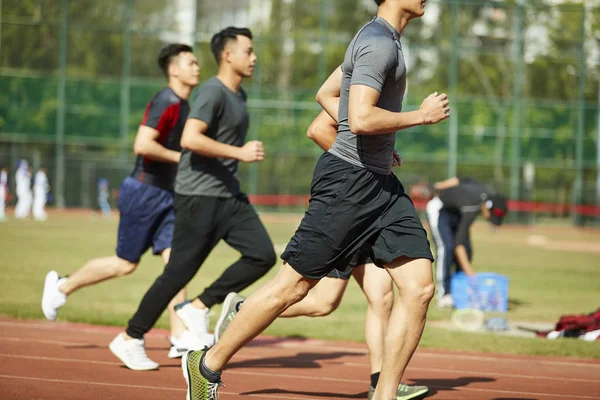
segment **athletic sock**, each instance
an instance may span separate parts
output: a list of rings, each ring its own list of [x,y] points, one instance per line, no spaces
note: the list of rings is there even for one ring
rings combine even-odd
[[[203,377],[209,381],[209,382],[216,383],[220,382],[220,378],[221,374],[213,371],[208,368],[205,364],[205,359],[206,353],[205,351],[201,358],[200,365],[200,371]]]
[[[376,372],[378,373],[371,374],[370,378],[371,380],[371,387],[376,388],[379,379],[380,373],[381,372]]]

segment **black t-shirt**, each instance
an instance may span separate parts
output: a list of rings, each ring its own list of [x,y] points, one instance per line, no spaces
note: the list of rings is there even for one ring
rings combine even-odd
[[[472,179],[460,179],[459,185],[443,190],[439,193],[439,197],[443,204],[443,209],[459,215],[460,219],[456,234],[455,241],[456,245],[465,245],[467,240],[469,227],[473,223],[481,209],[481,204],[487,200],[491,194],[489,188]]]
[[[183,129],[189,113],[189,106],[187,102],[176,95],[172,89],[168,87],[158,92],[148,104],[141,124],[152,128],[160,132],[157,142],[168,149],[181,152],[181,147],[180,142]],[[154,161],[137,155],[135,166],[131,176],[137,176],[141,178],[145,175],[150,175],[160,186],[173,190],[174,183],[177,172],[177,164]]]

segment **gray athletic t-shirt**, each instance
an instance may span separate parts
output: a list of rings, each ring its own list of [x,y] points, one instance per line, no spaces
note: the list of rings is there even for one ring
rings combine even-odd
[[[219,81],[216,77],[212,77],[200,87],[192,105],[188,118],[194,118],[204,121],[208,126],[206,136],[222,143],[240,147],[244,145],[249,125],[249,117],[246,102],[246,94],[242,89],[237,93],[233,92]],[[200,155],[184,149],[178,167],[178,171],[176,179],[175,192],[182,195],[196,195],[216,197],[231,197],[240,193],[240,185],[237,171],[238,161],[233,159],[211,158]]]
[[[330,152],[340,158],[353,164],[381,174],[390,174],[395,140],[395,132],[376,135],[355,135],[350,130],[348,119],[349,90],[351,85],[364,85],[376,89],[380,94],[377,106],[383,109],[394,112],[400,112],[406,87],[406,68],[398,33],[389,23],[380,17],[376,17],[359,31],[351,42],[346,52],[342,68],[343,74],[340,93],[338,134]]]

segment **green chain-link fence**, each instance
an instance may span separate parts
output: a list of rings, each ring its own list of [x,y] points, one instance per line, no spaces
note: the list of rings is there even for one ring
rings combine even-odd
[[[20,157],[49,169],[55,206],[90,206],[94,204],[96,178],[107,177],[115,188],[132,167],[132,142],[147,101],[165,83],[156,64],[156,55],[163,44],[175,41],[193,44],[201,61],[203,79],[217,71],[208,44],[213,33],[228,25],[248,26],[253,30],[259,63],[253,78],[246,83],[251,114],[251,137],[262,140],[269,154],[265,163],[242,166],[243,187],[250,194],[306,194],[319,149],[305,137],[305,130],[318,111],[313,95],[328,75],[342,60],[347,45],[358,28],[373,16],[375,8],[373,0],[180,0],[168,2],[155,0],[0,0],[0,161],[13,168]],[[398,148],[406,163],[398,173],[404,182],[433,181],[457,174],[473,176],[508,194],[513,200],[600,205],[600,80],[600,1],[588,0],[579,3],[534,1],[428,0],[425,17],[410,24],[402,38],[409,71],[405,110],[417,108],[423,98],[433,91],[446,91],[452,100],[453,117],[440,125],[414,128],[398,134]],[[533,166],[535,180],[523,182],[523,165]]]

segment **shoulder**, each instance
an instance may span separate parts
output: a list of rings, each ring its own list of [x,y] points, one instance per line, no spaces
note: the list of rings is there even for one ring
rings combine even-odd
[[[389,50],[396,51],[396,43],[390,32],[381,25],[375,21],[372,21],[364,26],[362,30],[356,36],[355,46],[358,48],[370,47],[374,49]]]
[[[212,77],[206,81],[199,87],[198,92],[208,92],[206,91],[215,92],[221,92],[225,89],[223,85],[216,77]]]
[[[161,105],[166,105],[166,106],[174,104],[180,104],[181,100],[170,87],[165,87],[156,94],[152,100],[152,104]]]
[[[222,99],[224,91],[223,85],[214,77],[205,82],[199,87],[195,97],[195,100],[201,99],[209,97],[213,100],[218,100]]]
[[[398,55],[397,46],[393,39],[384,35],[378,34],[379,36],[373,36],[366,37],[362,40],[356,42],[353,53],[356,58],[365,57],[372,59],[380,60],[383,64],[388,65],[395,64],[398,60]]]

